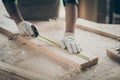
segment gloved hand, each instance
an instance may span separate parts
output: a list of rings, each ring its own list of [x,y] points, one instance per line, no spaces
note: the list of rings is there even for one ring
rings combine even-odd
[[[36,26],[31,23],[27,21],[23,21],[19,23],[18,26],[19,33],[22,35],[31,36],[37,37],[39,34],[39,33]]]
[[[82,50],[80,47],[79,43],[76,42],[75,38],[73,33],[65,33],[65,34],[61,42],[61,46],[63,49],[67,49],[70,53],[72,53],[76,54],[81,52]]]

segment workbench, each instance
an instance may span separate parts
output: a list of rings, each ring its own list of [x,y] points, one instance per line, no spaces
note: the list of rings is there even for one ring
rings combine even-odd
[[[74,76],[74,80],[110,80],[110,79],[114,80],[118,80],[120,79],[119,75],[120,71],[120,68],[119,63],[116,62],[110,59],[106,54],[106,49],[116,46],[120,44],[120,42],[114,39],[113,39],[103,36],[93,33],[79,29],[76,29],[76,31],[75,35],[80,44],[82,49],[83,49],[82,54],[87,55],[99,56],[99,60],[98,64],[84,71],[76,72],[78,73]],[[9,60],[5,62],[8,64],[1,63],[1,64],[12,67],[10,68],[12,69],[17,68],[25,73],[30,73],[32,76],[32,73],[35,73],[36,75],[33,79],[37,77],[38,79],[38,76],[42,78],[43,80],[43,78],[55,80],[59,77],[58,76],[62,75],[65,73],[67,74],[68,71],[72,71],[68,69],[71,69],[70,66],[65,66],[51,58],[38,53],[38,52],[23,44],[22,43],[22,48],[28,53],[18,55],[18,62],[14,61],[14,59],[11,63]],[[65,24],[64,20],[59,20],[60,19],[56,20],[47,21],[39,22],[35,22],[31,21],[38,26],[40,34],[42,34],[48,37],[52,40],[56,41],[58,44],[62,38],[64,34]],[[18,32],[16,28],[14,27],[16,27],[15,23],[11,20],[4,17],[2,17],[3,19],[1,23],[0,22],[0,26],[4,26],[5,29],[8,29],[13,32],[16,33]],[[52,45],[41,41],[42,42],[38,42],[36,38],[35,40],[34,38],[30,40],[33,41],[42,45],[50,49],[56,51],[54,52],[59,52],[57,48]],[[0,38],[0,44],[4,43],[3,42],[7,41],[7,37],[6,37],[2,34],[0,34],[0,36],[3,38]],[[16,41],[15,42],[10,41],[10,42],[13,46],[14,44],[21,47],[21,43],[20,43]],[[21,72],[17,72],[20,74],[30,77],[30,75],[21,74],[23,73]],[[107,26],[103,24],[102,24],[102,26]],[[111,27],[115,27],[117,25],[115,25]],[[11,74],[15,75],[14,74],[13,71]],[[28,72],[26,72],[22,71],[24,70]],[[73,57],[68,56],[71,58]],[[109,30],[109,28],[106,29]],[[42,76],[39,76],[40,74]],[[22,78],[19,76],[18,76],[18,77]],[[63,80],[67,78],[62,79]],[[119,26],[118,24],[117,26]],[[67,53],[66,55],[68,55]],[[16,44],[17,42],[17,45]],[[21,57],[23,58],[20,58]],[[9,75],[10,73],[7,76]]]

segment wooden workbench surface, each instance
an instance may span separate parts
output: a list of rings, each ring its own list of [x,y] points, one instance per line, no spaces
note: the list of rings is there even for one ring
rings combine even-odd
[[[112,47],[116,46],[120,44],[120,42],[117,41],[106,37],[101,36],[97,34],[92,33],[85,31],[76,29],[76,36],[79,36],[75,38],[80,42],[80,43],[83,50],[82,54],[83,53],[87,55],[89,55],[87,54],[97,56],[99,57],[99,61],[97,65],[91,68],[86,71],[84,71],[77,76],[74,80],[120,80],[120,76],[119,78],[120,72],[120,65],[109,58],[107,57],[106,53],[106,49],[108,49]],[[46,68],[46,71],[49,71],[49,69],[53,69],[50,71],[56,74],[59,74],[64,72],[64,69],[58,64],[48,59],[43,58],[42,59],[40,54],[34,54],[33,55],[34,51],[30,51],[30,50],[31,49],[27,48],[29,50],[29,54],[23,54],[27,56],[17,59],[19,60],[26,58],[29,58],[24,61],[20,61],[20,63],[13,65],[19,67],[23,69],[31,69],[32,71],[37,73],[38,72],[41,70],[43,70],[43,74],[46,75],[47,75],[51,74],[50,76],[55,76],[50,73],[44,73]],[[57,20],[57,23],[53,21],[51,22],[35,22],[35,24],[38,24],[39,29],[40,33],[45,35],[49,37],[57,42],[61,42],[60,41],[63,35],[64,29],[64,22],[62,22],[59,20]],[[88,26],[94,28],[95,28],[106,31],[119,36],[119,25],[111,25],[101,24],[97,24],[95,27],[96,23],[88,21],[81,20],[82,22],[80,23],[84,26]],[[6,29],[8,29],[16,33],[17,32],[15,28],[16,27],[13,21],[7,19],[0,15],[0,26],[6,26]],[[8,80],[12,79],[19,80],[19,79],[21,80],[23,79],[18,76],[19,77],[15,77],[14,74],[12,76],[9,72],[7,75],[7,73],[0,70],[0,80]],[[2,42],[6,42],[7,40],[5,36],[0,34],[0,44],[2,44]],[[1,0],[0,3],[0,14],[7,14],[1,3]],[[40,63],[47,63],[49,64],[48,68],[44,67],[46,64],[41,65]],[[14,63],[14,61],[11,63],[12,62],[7,62],[12,64]],[[42,45],[46,46],[46,44],[42,43]],[[39,64],[38,67],[35,65]],[[22,56],[24,55],[20,55],[18,56]],[[31,68],[36,67],[33,69]],[[48,44],[47,47],[49,47]],[[59,37],[57,36],[60,35]],[[58,73],[55,72],[57,71]],[[99,25],[99,29],[98,26]],[[2,40],[1,38],[2,36]],[[36,57],[37,55],[37,59]],[[38,68],[39,66],[39,70]],[[90,25],[92,26],[89,26]],[[30,63],[31,62],[33,63]]]
[[[114,46],[116,46],[120,44],[120,42],[116,41],[116,40],[105,37],[102,36],[94,33],[92,33],[78,29],[76,29],[76,33],[75,34],[76,38],[79,42],[83,51],[82,53],[86,55],[90,55],[97,56],[99,57],[99,61],[97,65],[79,74],[74,80],[112,80],[118,80],[120,79],[119,75],[120,71],[120,67],[119,64],[113,61],[106,56],[106,49],[110,48]],[[15,64],[15,66],[25,69],[31,70],[33,72],[38,73],[40,72],[39,71],[43,70],[43,73],[40,73],[42,75],[49,75],[49,76],[47,77],[51,77],[51,76],[56,77],[53,74],[57,74],[62,73],[67,69],[58,66],[60,66],[60,65],[55,63],[55,62],[50,61],[49,59],[44,59],[40,57],[43,55],[33,54],[34,53],[36,53],[33,50],[33,53],[29,50],[31,49],[27,48],[28,49],[30,54],[29,55],[30,59],[29,57],[27,60],[19,62],[20,63]],[[64,34],[64,28],[65,26],[64,21],[58,20],[56,21],[52,20],[54,21],[46,22],[32,22],[39,26],[38,27],[40,34],[42,34],[59,43],[62,38]],[[0,26],[3,26],[10,30],[14,32],[18,32],[15,30],[14,29],[15,25],[14,24],[12,21],[6,22],[2,21],[4,22],[0,23]],[[42,45],[51,48],[53,51],[53,48],[50,47],[53,45],[49,45],[49,46],[43,43],[42,44]],[[42,65],[39,63],[48,63],[49,65],[49,66],[46,64]],[[52,68],[52,65],[54,70],[50,71],[48,70]],[[58,70],[58,73],[56,73],[56,70]],[[46,71],[49,71],[49,73],[46,73]],[[2,42],[3,40],[4,39],[0,39]],[[54,47],[54,50],[58,50],[56,49]],[[34,40],[36,42],[34,38],[32,41]],[[5,18],[4,18],[5,20],[7,19]],[[54,73],[52,74],[52,71]],[[48,67],[43,67],[46,66]],[[104,26],[103,24],[102,26]],[[33,68],[34,66],[34,70]],[[51,74],[50,76],[49,74]],[[59,68],[61,69],[58,69]]]

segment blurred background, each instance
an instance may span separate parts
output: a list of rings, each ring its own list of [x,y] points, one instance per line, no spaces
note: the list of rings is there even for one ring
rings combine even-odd
[[[79,0],[78,11],[78,17],[81,18],[92,21],[99,23],[114,24],[120,24],[120,0]],[[40,20],[45,21],[51,19],[60,18],[64,18],[65,16],[64,6],[63,5],[62,0],[17,0],[17,2],[16,2],[24,19],[29,20]]]

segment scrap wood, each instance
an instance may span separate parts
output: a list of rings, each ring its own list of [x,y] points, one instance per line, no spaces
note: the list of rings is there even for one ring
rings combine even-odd
[[[112,59],[118,62],[120,62],[120,51],[116,50],[118,49],[110,48],[112,49],[107,49],[107,53],[106,54]]]
[[[28,79],[31,80],[49,80],[51,79],[43,75],[39,75],[30,71],[26,70],[13,66],[6,63],[4,63],[0,61],[0,69],[9,73],[22,77],[27,79],[28,80]]]
[[[92,25],[86,25],[86,26],[81,24],[80,20],[81,22],[81,19],[78,19],[77,22],[77,26],[75,26],[79,29],[85,30],[91,32],[105,36],[111,38],[119,40],[120,39],[120,35],[117,35],[103,31],[98,29],[97,27],[101,27],[97,25],[99,25],[99,24],[91,22],[91,24]],[[87,23],[86,24],[88,23],[86,22],[90,23],[89,21],[83,21]],[[94,26],[95,26],[95,27],[94,28]]]

